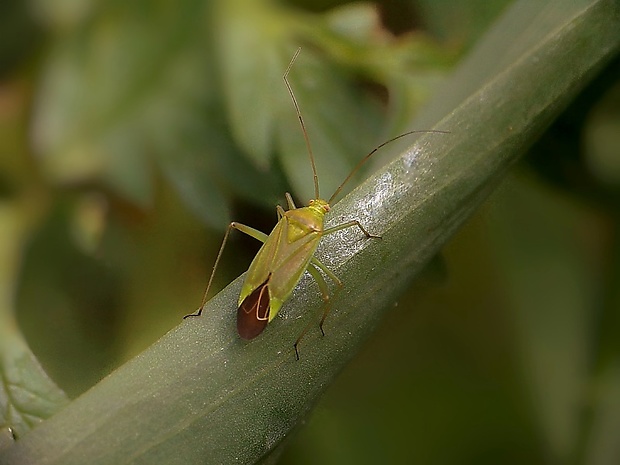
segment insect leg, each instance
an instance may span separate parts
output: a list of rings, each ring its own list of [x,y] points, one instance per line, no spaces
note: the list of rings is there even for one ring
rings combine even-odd
[[[326,308],[324,315],[321,321],[320,328],[321,332],[324,336],[322,325],[324,318],[329,311],[330,305],[329,289],[326,282],[314,263],[321,263],[314,258],[307,268],[308,271],[317,283],[321,292],[323,301]],[[298,346],[312,324],[310,321],[305,327],[297,339],[294,344],[296,359],[299,360]],[[342,283],[330,270],[328,276],[331,274],[330,278],[334,277],[336,283],[342,287]],[[325,266],[321,264],[320,265],[321,270],[326,270]]]
[[[342,281],[325,265],[317,259],[314,256],[311,260],[311,264],[318,268],[322,271],[333,281],[340,287],[344,286],[343,285]]]
[[[357,226],[367,238],[381,238],[381,236],[371,234],[362,226],[360,222],[356,220],[353,220],[348,222],[328,228],[324,230],[323,235],[327,235],[350,227]]]
[[[268,235],[256,229],[246,225],[240,223],[232,222],[229,226],[229,231],[231,227],[232,228],[236,229],[241,232],[249,236],[254,238],[263,243],[268,239]]]
[[[208,293],[210,289],[215,273],[230,233],[232,229],[236,229],[241,232],[254,238],[264,243],[267,239],[268,235],[251,227],[235,222],[231,222],[228,227],[225,234],[214,264],[212,272],[210,277],[200,306],[197,312],[183,316],[183,319],[190,317],[200,316],[203,308],[207,300]]]
[[[287,202],[287,203],[289,210],[294,210],[297,208],[290,193],[286,192],[285,195]]]
[[[327,267],[317,259],[313,257],[307,269],[318,285],[321,291],[323,300],[325,304],[325,308],[319,324],[319,327],[323,336],[325,335],[323,328],[324,323],[331,310],[331,299],[329,295],[329,290],[326,282],[319,270],[323,271],[337,286],[336,290],[333,297],[342,289],[343,285],[342,281]],[[357,220],[353,220],[324,230],[323,235],[330,234],[354,226],[358,227],[364,234],[368,238],[382,238],[379,236],[370,234]],[[296,359],[299,360],[298,346],[312,323],[310,322],[304,329],[294,344]],[[287,195],[287,201],[291,195]],[[290,200],[292,204],[292,197]]]
[[[326,274],[337,286],[337,288],[333,296],[334,297],[339,293],[343,286],[342,282],[333,272],[317,259],[313,257],[311,261],[311,266],[318,268]],[[320,329],[323,335],[325,334],[323,328],[324,321],[325,321],[331,310],[331,302],[326,302],[326,306],[323,315],[319,324]],[[326,286],[324,279],[322,283]],[[310,272],[310,267],[308,269]],[[327,298],[329,299],[329,294]]]

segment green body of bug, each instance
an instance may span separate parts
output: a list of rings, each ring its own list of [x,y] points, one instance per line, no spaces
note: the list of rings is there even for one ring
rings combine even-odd
[[[368,238],[380,238],[367,232],[358,221],[354,220],[324,230],[324,217],[330,209],[330,203],[363,164],[380,148],[388,143],[406,135],[418,132],[444,132],[442,131],[411,131],[384,142],[364,157],[344,181],[328,201],[320,199],[314,158],[299,107],[287,78],[289,72],[300,51],[298,48],[283,77],[296,110],[308,151],[314,177],[315,199],[310,201],[308,206],[297,208],[290,194],[286,194],[288,210],[277,206],[278,222],[269,236],[251,227],[234,222],[229,225],[218,253],[210,279],[201,306],[196,313],[184,317],[197,316],[201,314],[216,269],[231,230],[236,229],[264,243],[250,265],[238,300],[237,327],[239,335],[244,339],[252,339],[259,335],[277,314],[300,280],[305,271],[309,272],[317,282],[326,305],[325,310],[319,325],[322,333],[325,319],[329,312],[329,289],[319,269],[341,288],[343,282],[313,256],[322,237],[340,230],[355,226]],[[296,355],[299,359],[297,347],[305,331],[304,331],[294,344]]]
[[[277,315],[282,305],[286,301],[308,267],[318,245],[323,233],[324,216],[330,210],[327,202],[320,200],[313,200],[308,207],[292,208],[285,212],[278,211],[279,221],[261,248],[250,266],[239,297],[238,329],[240,336],[250,339],[258,335],[267,323]],[[251,296],[264,287],[268,293],[269,301],[266,306],[260,305],[260,300]]]
[[[318,283],[325,301],[329,301],[329,293],[325,282],[317,268],[319,268],[333,280],[338,286],[342,286],[342,282],[313,256],[322,236],[348,227],[357,226],[368,237],[378,237],[370,235],[356,220],[327,229],[323,227],[325,214],[330,210],[328,201],[320,199],[311,200],[307,207],[297,208],[287,193],[288,211],[278,208],[279,221],[269,236],[264,236],[260,233],[245,226],[234,223],[231,227],[241,230],[264,242],[250,266],[240,293],[237,322],[238,334],[245,339],[252,339],[262,332],[265,327],[277,314],[283,304],[288,298],[307,269]],[[325,313],[321,322],[321,328],[327,314]]]

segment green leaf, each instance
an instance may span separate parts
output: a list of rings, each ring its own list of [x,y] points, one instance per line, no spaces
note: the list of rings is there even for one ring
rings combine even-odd
[[[45,373],[19,332],[15,319],[14,300],[20,268],[20,255],[28,228],[29,220],[20,205],[3,202],[0,206],[0,228],[3,233],[0,239],[0,419],[0,430],[10,427],[17,437],[24,435],[43,420],[50,417],[68,403],[67,397]],[[6,440],[2,439],[2,445],[6,446]]]
[[[469,0],[457,2],[439,2],[432,0],[420,0],[415,4],[426,21],[428,30],[435,36],[451,40],[463,41],[470,44],[481,37],[482,31],[486,31],[489,25],[494,21],[498,14],[510,4],[510,0]]]
[[[269,2],[260,1],[235,0],[226,2],[216,2],[213,11],[213,25],[225,105],[232,133],[236,142],[258,167],[264,169],[268,167],[273,151],[273,136],[278,115],[284,100],[282,90],[282,73],[295,47],[289,48],[285,35],[286,27],[285,22],[275,17],[275,10],[268,7]]]
[[[215,10],[216,40],[225,107],[234,140],[260,170],[268,167],[274,153],[278,153],[287,178],[295,193],[306,201],[314,195],[306,147],[293,106],[283,82],[283,73],[295,51],[304,41],[291,39],[292,34],[309,36],[307,40],[315,40],[318,34],[326,34],[331,18],[306,18],[299,14],[281,11],[267,2],[249,2],[245,0],[237,0],[230,2],[222,2]],[[324,193],[331,193],[346,176],[358,159],[378,144],[379,120],[379,107],[361,88],[356,90],[340,69],[316,58],[310,46],[305,48],[292,67],[289,78],[301,110],[311,142]],[[335,40],[325,47],[338,47]],[[357,131],[349,131],[352,125]]]
[[[589,115],[585,131],[585,148],[586,162],[592,173],[596,177],[605,185],[617,191],[620,184],[620,160],[618,147],[620,147],[620,82],[617,82],[607,93]]]
[[[436,105],[418,120],[439,121],[437,128],[451,131],[448,135],[425,134],[331,210],[330,225],[356,217],[371,231],[380,234],[383,240],[366,240],[353,228],[325,238],[318,257],[346,283],[344,289],[333,302],[333,310],[325,326],[325,338],[312,326],[300,346],[301,361],[295,360],[292,344],[308,322],[317,322],[322,304],[316,284],[305,277],[277,318],[261,336],[251,342],[241,341],[235,334],[234,314],[241,279],[235,281],[206,305],[203,317],[186,321],[14,445],[0,451],[1,463],[19,464],[228,463],[255,463],[276,447],[308,413],[317,399],[356,352],[398,295],[485,198],[509,168],[594,74],[620,49],[617,25],[620,19],[620,6],[613,0],[585,0],[569,3],[560,0],[546,3],[518,2],[503,19],[505,40],[493,46],[498,30],[492,31],[472,56],[487,50],[486,60],[492,64],[479,69],[467,61],[450,84],[460,91],[441,95]]]
[[[153,192],[149,145],[156,145],[151,134],[170,134],[173,138],[186,121],[201,121],[195,114],[201,110],[195,103],[208,99],[211,88],[205,84],[204,57],[198,46],[196,35],[200,28],[204,7],[193,1],[185,0],[172,9],[161,2],[150,5],[148,21],[144,21],[144,9],[137,4],[107,4],[93,22],[84,21],[56,40],[44,67],[42,83],[35,110],[33,133],[35,147],[44,170],[55,182],[70,184],[96,182],[106,185],[122,197],[141,206],[150,206]]]
[[[591,212],[560,197],[550,195],[542,186],[534,184],[518,189],[519,195],[502,195],[495,197],[502,208],[494,208],[492,225],[497,229],[496,250],[509,299],[518,355],[537,417],[538,427],[551,454],[563,462],[575,456],[582,417],[581,397],[588,383],[593,353],[593,336],[599,315],[592,311],[592,302],[596,301],[600,292],[599,277],[585,247],[579,225],[596,225],[596,218]]]

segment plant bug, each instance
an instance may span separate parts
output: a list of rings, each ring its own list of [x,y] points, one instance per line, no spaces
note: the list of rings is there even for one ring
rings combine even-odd
[[[319,186],[314,157],[301,111],[288,79],[289,73],[302,48],[298,48],[291,60],[284,74],[283,79],[292,101],[301,127],[312,169],[315,196],[306,207],[297,207],[289,193],[285,194],[288,210],[284,210],[281,206],[277,206],[278,221],[270,235],[237,222],[231,222],[226,231],[220,248],[200,307],[196,313],[185,315],[184,318],[200,316],[205,303],[218,265],[231,230],[235,229],[252,237],[263,243],[247,272],[238,300],[237,323],[238,334],[242,339],[250,340],[258,336],[278,313],[285,301],[289,298],[305,271],[309,272],[319,286],[325,306],[319,327],[324,336],[323,324],[330,311],[330,299],[328,286],[321,272],[328,276],[337,286],[337,291],[342,288],[343,282],[314,256],[316,250],[322,237],[350,227],[356,227],[368,238],[381,238],[369,233],[356,219],[325,229],[324,224],[324,217],[330,210],[330,204],[340,193],[343,187],[372,155],[385,145],[407,135],[418,133],[445,133],[445,131],[410,131],[393,138],[379,145],[364,157],[350,173],[327,201],[322,199],[319,194]],[[305,328],[294,344],[296,357],[299,361],[298,346],[308,327]]]

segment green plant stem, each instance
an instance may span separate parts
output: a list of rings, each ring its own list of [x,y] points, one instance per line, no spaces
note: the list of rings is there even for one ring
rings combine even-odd
[[[447,135],[424,134],[391,163],[380,170],[334,208],[330,216],[333,224],[352,218],[359,219],[370,232],[382,235],[382,240],[364,240],[353,228],[326,238],[318,257],[346,283],[344,289],[334,301],[332,314],[325,324],[326,337],[321,337],[318,328],[309,330],[300,347],[301,360],[296,362],[292,344],[309,320],[318,321],[321,301],[315,282],[304,278],[277,320],[260,337],[247,344],[236,336],[234,318],[240,278],[207,303],[201,318],[184,321],[146,351],[123,366],[15,444],[0,452],[1,464],[124,464],[253,463],[273,450],[309,411],[340,370],[355,354],[384,311],[397,301],[399,294],[486,197],[509,168],[587,82],[616,53],[620,45],[618,3],[610,0],[572,2],[568,13],[547,19],[548,34],[524,48],[511,64],[495,72],[434,127],[451,132]],[[550,2],[558,12],[565,2]]]

